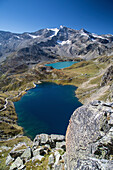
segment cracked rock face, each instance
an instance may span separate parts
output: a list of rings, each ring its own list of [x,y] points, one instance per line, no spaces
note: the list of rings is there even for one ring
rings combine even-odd
[[[103,86],[107,84],[109,82],[113,80],[113,65],[111,65],[107,70],[103,76],[101,82],[101,86]]]
[[[80,169],[78,170],[85,169],[101,169],[106,170],[107,168],[108,167],[113,168],[113,103],[105,103],[98,101],[94,101],[87,105],[84,105],[76,110],[71,117],[69,125],[67,130],[66,137],[66,145],[67,159],[68,169]]]

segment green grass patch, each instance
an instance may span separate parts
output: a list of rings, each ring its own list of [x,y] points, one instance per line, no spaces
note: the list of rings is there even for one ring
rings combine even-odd
[[[63,150],[59,149],[58,151],[60,154],[61,155],[62,155],[66,152]]]
[[[49,154],[45,156],[41,161],[37,160],[33,162],[31,161],[33,160],[31,160],[25,164],[26,166],[26,170],[32,170],[30,169],[35,170],[46,170],[47,169],[48,161]]]
[[[96,84],[100,86],[100,84],[102,76],[99,76],[93,79],[88,83],[92,84]]]
[[[13,149],[14,145],[16,145],[20,142],[24,142],[29,146],[31,146],[32,142],[27,136],[23,136],[21,137],[20,137],[6,141],[0,141],[0,146],[3,146],[12,147]]]
[[[107,90],[99,99],[99,100],[104,101],[106,101],[108,99],[110,102],[111,100],[110,95],[109,97],[110,92]]]

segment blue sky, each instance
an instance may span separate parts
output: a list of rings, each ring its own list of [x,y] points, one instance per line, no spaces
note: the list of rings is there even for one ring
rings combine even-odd
[[[63,25],[77,30],[83,28],[90,32],[93,32],[99,34],[105,34],[109,33],[113,34],[113,0],[0,0],[0,30],[5,30],[18,33],[23,32],[33,32],[43,28],[51,28],[58,27],[61,25]]]

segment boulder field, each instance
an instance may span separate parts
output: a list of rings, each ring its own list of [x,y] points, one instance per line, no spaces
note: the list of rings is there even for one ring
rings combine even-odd
[[[43,167],[49,170],[52,169],[56,169],[54,170],[61,169],[65,169],[66,167],[66,151],[65,140],[65,136],[61,135],[53,135],[55,134],[50,135],[44,134],[39,134],[41,135],[37,135],[31,145],[32,146],[28,146],[25,142],[21,142],[14,146],[12,150],[9,153],[6,159],[6,166],[8,166],[10,170],[20,169],[21,170],[27,169],[31,168],[32,164],[35,168],[35,169],[40,168],[38,169],[42,168],[43,170]],[[43,165],[44,164],[46,165]]]

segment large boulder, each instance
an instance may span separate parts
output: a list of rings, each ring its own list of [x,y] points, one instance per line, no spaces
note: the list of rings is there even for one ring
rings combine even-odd
[[[41,161],[44,157],[45,156],[37,155],[32,158],[32,162],[36,161],[37,160]]]
[[[25,161],[29,160],[32,156],[32,151],[30,147],[28,147],[23,153],[21,156],[21,159],[24,159]]]
[[[63,151],[66,151],[66,142],[64,141],[62,142],[56,142],[56,148],[60,148],[65,150]]]
[[[13,148],[10,152],[11,157],[15,159],[18,157],[20,157],[28,146],[27,146],[25,142],[21,142],[19,143],[13,147]]]
[[[23,150],[19,150],[15,151],[13,149],[10,153],[10,156],[15,159],[18,157],[19,157],[24,153],[25,149],[21,149]]]
[[[39,145],[43,145],[48,143],[49,139],[49,135],[45,134],[39,134],[41,135],[37,135],[34,140],[34,144]]]
[[[7,166],[11,164],[12,161],[13,163],[14,158],[12,158],[9,154],[6,159],[6,164]]]
[[[106,168],[103,162],[101,161],[104,159],[106,163],[106,165],[112,167],[111,169],[113,169],[113,140],[113,120],[112,122],[113,114],[113,103],[106,103],[98,101],[94,101],[87,105],[84,105],[76,110],[71,117],[69,125],[66,134],[66,143],[67,161],[68,169],[70,170],[77,169],[81,170],[90,169],[99,169],[106,170]]]
[[[54,155],[52,153],[49,157],[48,161],[48,165],[53,165],[54,163]]]
[[[40,141],[42,145],[48,143],[49,139],[49,136],[46,134],[41,134],[40,137]]]
[[[55,157],[55,165],[57,165],[58,164],[60,159],[61,159],[61,156],[58,151],[55,151],[54,155]]]
[[[34,146],[32,147],[36,148],[36,146],[40,146],[44,145],[49,144],[51,148],[55,148],[56,146],[56,142],[61,142],[65,141],[65,136],[63,135],[58,135],[54,134],[50,135],[44,134],[39,134],[41,135],[37,135],[34,140]]]
[[[51,140],[56,142],[60,142],[65,140],[65,136],[63,135],[59,135],[51,134],[50,136]]]
[[[28,164],[30,163],[26,163],[30,161],[33,166],[35,165],[38,167],[40,166],[44,159],[45,161],[46,159],[47,163],[46,169],[56,169],[64,167],[65,157],[63,154],[65,153],[65,136],[61,135],[57,135],[53,134],[52,135],[44,134],[39,134],[41,135],[37,135],[34,140],[33,145],[28,146],[27,144],[23,142],[19,142],[19,143],[15,145],[9,153],[6,159],[6,165],[11,167],[9,168],[12,170],[16,170],[14,169],[22,170],[27,169],[29,165]],[[2,150],[1,151],[2,153]]]
[[[46,149],[45,151],[43,147],[41,147],[33,151],[33,156],[40,155],[44,156],[47,152]]]
[[[23,165],[23,162],[21,158],[19,156],[12,164],[10,167],[10,170],[20,169],[19,168]]]
[[[39,148],[33,151],[33,156],[40,155],[40,149]]]

